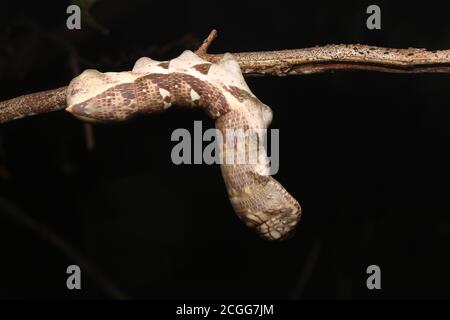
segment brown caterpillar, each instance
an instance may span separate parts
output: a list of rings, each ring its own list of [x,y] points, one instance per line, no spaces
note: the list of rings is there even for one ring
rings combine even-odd
[[[219,63],[213,64],[202,59],[190,51],[186,51],[174,60],[159,62],[144,57],[137,61],[132,71],[115,73],[102,73],[95,70],[87,70],[72,80],[68,88],[67,102],[68,106],[67,110],[82,120],[100,122],[124,121],[140,114],[147,114],[163,111],[173,105],[184,107],[197,107],[203,109],[215,122],[216,128],[222,132],[233,129],[265,129],[270,125],[272,118],[272,110],[255,97],[245,82],[238,64],[231,54],[226,54]],[[231,203],[236,213],[246,225],[256,230],[263,238],[271,240],[283,239],[293,230],[301,216],[301,208],[297,201],[274,179],[268,173],[267,160],[253,164],[222,164],[221,169]],[[245,157],[250,152],[252,147],[236,150],[238,157]],[[223,152],[230,152],[225,139],[222,143]]]

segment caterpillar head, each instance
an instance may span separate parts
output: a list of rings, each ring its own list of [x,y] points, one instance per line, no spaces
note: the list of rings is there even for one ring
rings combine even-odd
[[[301,217],[301,209],[298,203],[296,203],[295,207],[286,209],[285,211],[281,210],[275,214],[268,220],[263,223],[256,228],[261,237],[267,240],[284,240],[289,238],[294,234],[295,228]]]

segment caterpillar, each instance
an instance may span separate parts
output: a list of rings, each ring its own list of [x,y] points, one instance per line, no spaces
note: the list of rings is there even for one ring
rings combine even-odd
[[[258,99],[251,91],[244,79],[239,66],[232,54],[225,54],[218,63],[207,62],[191,51],[185,51],[178,57],[169,61],[157,61],[144,57],[138,60],[131,71],[102,73],[96,70],[87,70],[72,80],[68,87],[67,100],[67,110],[81,120],[91,122],[116,122],[128,120],[139,115],[161,112],[173,106],[203,109],[215,122],[216,128],[223,133],[228,130],[259,130],[268,128],[272,120],[272,110]],[[301,206],[285,189],[279,182],[269,175],[268,162],[266,158],[256,163],[221,163],[221,170],[231,204],[238,217],[249,227],[255,230],[262,237],[269,240],[278,240],[287,238],[293,231],[301,216]],[[224,154],[235,151],[237,158],[246,158],[256,147],[248,145],[244,148],[229,147],[229,142],[224,139],[220,143]]]

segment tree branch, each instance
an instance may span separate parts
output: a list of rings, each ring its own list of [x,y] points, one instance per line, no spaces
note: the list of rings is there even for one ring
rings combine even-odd
[[[406,49],[394,49],[355,44],[357,45],[329,45],[321,47],[288,50],[233,53],[241,68],[243,75],[247,77],[254,76],[281,76],[319,73],[329,71],[370,71],[400,73],[450,73],[450,50],[429,51],[425,49],[410,48]],[[65,105],[66,86],[57,89],[26,95],[9,100],[0,103],[0,123],[6,122],[31,115],[63,109]],[[207,50],[218,33],[214,29],[196,52],[202,58],[213,63],[220,61],[224,54],[208,54]]]
[[[2,123],[28,116],[59,110],[65,108],[66,104],[66,96],[67,86],[54,89],[21,96],[6,101],[0,102],[0,123]]]

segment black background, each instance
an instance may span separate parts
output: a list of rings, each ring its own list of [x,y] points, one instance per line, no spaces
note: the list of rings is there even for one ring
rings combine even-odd
[[[106,278],[128,298],[275,299],[332,298],[450,298],[450,201],[450,121],[449,74],[404,75],[363,72],[341,72],[282,78],[269,77],[247,79],[252,91],[275,111],[272,128],[280,128],[280,170],[276,177],[301,204],[305,213],[294,237],[286,242],[268,243],[247,229],[233,213],[218,166],[173,164],[170,159],[172,130],[179,128],[193,129],[193,120],[202,120],[205,129],[215,125],[203,113],[178,110],[117,125],[94,125],[95,149],[87,150],[83,124],[63,111],[19,120],[0,126],[0,298],[106,298],[117,297],[102,279]],[[0,100],[68,84],[76,71],[73,66],[110,71],[130,70],[137,57],[147,55],[160,60],[173,58],[186,49],[195,49],[212,28],[220,30],[210,52],[233,52],[298,48],[337,43],[360,43],[390,47],[450,48],[449,6],[443,2],[373,2],[382,8],[382,30],[370,31],[366,27],[368,1],[277,1],[271,2],[253,1],[192,2],[186,1],[110,1],[98,1],[90,10],[96,21],[110,31],[107,35],[84,22],[82,31],[68,31],[65,26],[67,3],[27,2],[19,1],[0,4]],[[97,269],[93,274],[84,269],[81,292],[66,290],[66,266],[78,262],[39,233],[30,229],[30,222],[22,214],[55,231]],[[373,263],[382,267],[382,290],[370,291],[366,288],[366,268]]]

